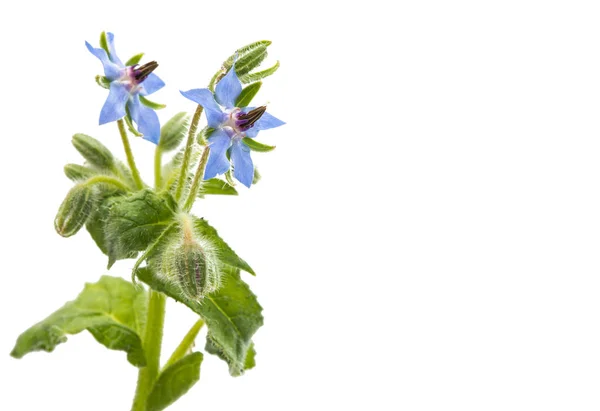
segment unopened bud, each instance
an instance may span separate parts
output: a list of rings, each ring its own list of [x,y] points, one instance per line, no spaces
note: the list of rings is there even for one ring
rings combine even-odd
[[[97,140],[85,134],[75,134],[72,139],[72,143],[82,156],[93,166],[103,169],[113,169],[115,161],[113,155],[110,150]]]
[[[91,188],[82,184],[78,184],[69,191],[59,209],[54,222],[55,228],[58,234],[64,237],[69,237],[78,232],[80,228],[84,225],[93,208],[93,193]]]
[[[206,295],[215,291],[219,288],[221,277],[215,254],[210,244],[196,237],[193,231],[193,227],[188,217],[184,217],[182,224],[183,237],[179,243],[169,249],[165,255],[166,273],[173,281],[177,283],[183,293],[188,297],[195,300],[200,300]]]

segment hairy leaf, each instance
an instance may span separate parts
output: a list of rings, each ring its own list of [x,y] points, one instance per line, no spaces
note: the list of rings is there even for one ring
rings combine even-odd
[[[145,366],[145,359],[140,336],[143,332],[146,309],[146,292],[140,287],[136,287],[121,278],[104,276],[96,283],[89,283],[85,285],[84,289],[75,300],[67,303],[44,320],[30,328],[18,337],[17,342],[10,355],[18,359],[31,352],[42,350],[52,352],[57,345],[66,341],[66,334],[76,334],[87,329],[95,338],[99,342],[108,348],[127,352],[127,358],[130,363],[139,367]]]
[[[186,305],[203,318],[208,328],[207,341],[207,351],[217,354],[228,363],[230,374],[234,376],[242,375],[247,365],[253,365],[253,355],[248,352],[253,349],[251,340],[254,334],[263,323],[262,308],[246,283],[241,280],[239,270],[224,265],[222,275],[222,286],[218,290],[199,301],[188,298],[181,292],[177,284],[147,268],[142,268],[137,271],[137,277],[155,290],[159,291]],[[249,354],[252,358],[247,361]]]
[[[136,252],[145,250],[162,232],[173,220],[177,208],[177,204],[170,194],[165,192],[160,195],[146,188],[129,196],[119,197],[111,201],[105,227],[105,234],[106,246],[109,257],[109,268],[118,259]]]
[[[280,65],[278,60],[273,66],[267,69],[253,73],[249,73],[245,74],[240,77],[240,81],[245,84],[252,83],[267,77],[271,75],[277,71]]]
[[[173,150],[179,146],[187,130],[189,117],[184,111],[176,114],[162,126],[159,143],[159,147],[165,152]]]
[[[160,411],[166,408],[187,392],[200,378],[200,366],[203,359],[203,354],[199,352],[195,352],[186,356],[169,366],[161,372],[150,393],[147,400],[147,411]]]
[[[87,135],[80,133],[73,135],[72,144],[87,161],[94,167],[101,169],[114,170],[115,160],[113,155],[109,149],[97,140]]]
[[[210,226],[206,220],[193,216],[196,234],[210,242],[215,247],[217,255],[219,256],[220,261],[230,266],[244,270],[253,275],[255,275],[255,273],[251,267],[232,250],[229,246],[218,234],[216,230],[211,226]]]

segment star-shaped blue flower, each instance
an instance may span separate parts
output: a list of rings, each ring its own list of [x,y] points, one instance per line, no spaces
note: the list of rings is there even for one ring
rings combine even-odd
[[[210,150],[209,158],[205,170],[204,179],[209,179],[228,171],[230,167],[230,162],[227,157],[227,151],[230,150],[230,158],[233,165],[235,178],[247,187],[251,186],[254,175],[254,166],[250,154],[250,148],[244,142],[244,138],[255,138],[259,131],[284,125],[284,122],[267,113],[264,106],[256,108],[250,107],[239,108],[234,105],[242,90],[242,86],[236,74],[234,65],[223,79],[217,84],[214,95],[209,89],[193,89],[185,92],[181,91],[181,95],[204,107],[209,127],[216,129],[208,139]]]
[[[160,137],[160,123],[156,112],[140,102],[139,96],[145,96],[153,93],[164,87],[165,83],[152,72],[158,65],[155,61],[141,66],[135,65],[126,67],[117,56],[114,46],[114,34],[106,33],[108,53],[102,48],[94,48],[86,41],[86,48],[103,63],[105,76],[110,82],[109,95],[101,111],[99,121],[100,125],[118,120],[124,117],[128,111],[131,118],[136,124],[139,132],[143,134],[143,138],[157,144]]]

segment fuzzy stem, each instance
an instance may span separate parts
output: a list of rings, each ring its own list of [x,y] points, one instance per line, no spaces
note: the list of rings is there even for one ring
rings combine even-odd
[[[154,170],[155,188],[158,192],[162,184],[162,178],[161,174],[162,168],[162,152],[161,148],[157,145],[155,151],[154,166]]]
[[[160,354],[162,341],[166,298],[162,293],[150,290],[148,297],[148,304],[147,319],[142,344],[146,358],[146,366],[140,369],[138,373],[138,379],[136,391],[132,408],[132,411],[146,411],[146,402],[155,381],[158,376],[160,363]]]
[[[199,319],[192,327],[188,332],[180,343],[164,366],[163,370],[185,356],[189,352],[192,347],[197,336],[204,323],[203,319]]]
[[[190,191],[189,191],[187,199],[183,207],[183,211],[189,212],[195,201],[198,191],[200,184],[204,177],[204,173],[210,151],[210,147],[205,147],[199,162],[197,170],[194,177]]]
[[[143,188],[143,184],[139,172],[135,163],[133,155],[129,142],[123,119],[117,121],[119,130],[127,158],[128,163],[132,173],[133,178],[136,184],[136,187],[141,190]]]
[[[197,129],[198,124],[203,110],[202,106],[198,105],[195,112],[190,125],[188,133],[184,155],[182,163],[181,170],[177,187],[175,195],[175,198],[178,202],[181,198],[182,192],[185,182],[187,175],[192,148],[194,141]]]
[[[126,184],[119,180],[113,177],[105,176],[99,175],[101,176],[96,176],[89,179],[84,182],[83,185],[90,186],[96,184],[109,184],[121,189],[125,191],[130,191],[130,188]]]

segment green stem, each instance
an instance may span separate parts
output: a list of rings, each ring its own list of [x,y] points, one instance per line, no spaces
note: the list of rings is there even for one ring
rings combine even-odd
[[[185,182],[187,175],[192,148],[197,129],[198,124],[203,110],[202,106],[198,105],[195,112],[190,125],[188,133],[184,155],[182,163],[181,170],[177,187],[175,195],[175,198],[178,202],[181,198],[182,192]]]
[[[209,146],[205,148],[199,161],[197,170],[194,177],[191,188],[188,194],[188,197],[183,207],[183,211],[189,212],[195,201],[201,181],[203,180],[205,168],[206,166],[210,150]]]
[[[157,145],[155,150],[154,167],[155,188],[158,192],[162,184],[162,178],[161,174],[162,168],[162,149]]]
[[[138,373],[138,379],[136,391],[132,408],[132,411],[146,411],[146,404],[147,398],[151,391],[159,372],[160,360],[160,354],[162,341],[166,298],[162,293],[151,290],[150,289],[148,299],[147,317],[142,344],[146,358],[146,366],[140,369]]]
[[[82,184],[89,186],[96,184],[109,184],[121,189],[125,191],[129,191],[130,189],[126,184],[119,180],[115,178],[107,176],[96,176],[87,180]]]
[[[129,142],[123,119],[117,120],[119,130],[127,158],[128,163],[132,173],[132,175],[138,189],[143,189],[143,184],[139,172],[135,163],[132,151]]]
[[[199,319],[192,327],[188,332],[180,343],[162,369],[165,369],[177,361],[185,356],[191,349],[198,334],[204,323],[203,319]]]

